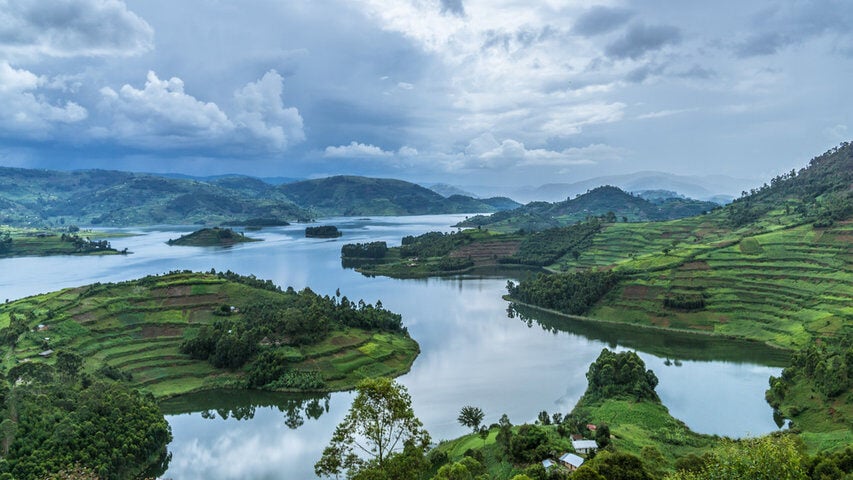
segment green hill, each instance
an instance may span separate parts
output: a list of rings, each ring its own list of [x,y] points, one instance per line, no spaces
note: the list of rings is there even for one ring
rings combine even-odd
[[[255,179],[240,177],[222,179],[214,183],[116,171],[90,170],[67,172],[0,167],[0,223],[15,225],[59,226],[69,224],[115,226],[166,224],[217,223],[255,218],[272,218],[284,220],[309,220],[310,214],[276,191],[272,185],[263,186]]]
[[[609,186],[601,186],[576,197],[576,198],[554,203],[540,202],[533,202],[513,210],[502,211],[488,216],[477,216],[460,223],[461,227],[479,227],[502,231],[537,230],[569,225],[593,217],[606,217],[609,221],[636,222],[666,220],[697,215],[711,210],[719,206],[713,203],[672,196],[651,201],[625,192],[617,187]]]
[[[170,245],[185,246],[219,246],[223,247],[230,246],[240,243],[260,241],[259,239],[250,238],[231,229],[225,228],[214,227],[202,229],[180,237],[176,239],[171,239],[166,242]]]
[[[348,216],[371,215],[411,215],[480,212],[494,211],[501,206],[510,205],[511,200],[500,199],[479,200],[457,194],[446,198],[433,191],[415,184],[399,180],[361,177],[357,176],[334,176],[326,178],[304,181],[281,185],[276,189],[298,204],[309,208],[321,215],[339,215]]]
[[[20,362],[55,365],[54,356],[39,355],[46,350],[76,354],[83,358],[83,370],[94,376],[117,379],[161,397],[220,387],[326,391],[351,388],[363,377],[396,376],[408,370],[419,349],[400,324],[400,317],[384,309],[316,295],[310,291],[281,290],[270,282],[228,273],[208,274],[182,272],[114,284],[97,284],[30,297],[0,305],[0,335],[3,339],[3,365],[7,371]]]

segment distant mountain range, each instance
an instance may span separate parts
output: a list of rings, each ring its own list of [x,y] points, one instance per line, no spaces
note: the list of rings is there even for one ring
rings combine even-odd
[[[455,187],[470,192],[474,195],[489,196],[499,192],[521,202],[542,201],[553,202],[565,200],[603,185],[610,185],[618,187],[625,191],[632,192],[647,190],[665,190],[674,191],[691,198],[723,204],[730,202],[743,191],[758,186],[759,182],[751,180],[718,175],[704,176],[689,176],[650,171],[643,171],[629,174],[596,177],[572,183],[555,183],[538,186],[512,187],[493,187],[477,185],[460,185]]]
[[[476,199],[466,196],[456,195],[446,198],[424,187],[398,180],[340,176],[317,180],[306,180],[275,185],[258,178],[233,175],[211,177],[181,178],[118,171],[86,170],[68,172],[0,167],[0,223],[16,225],[58,226],[74,224],[83,225],[124,226],[160,224],[207,224],[255,222],[269,224],[278,221],[308,221],[318,216],[339,215],[403,215],[493,212],[521,205],[507,198]]]
[[[531,202],[517,209],[498,212],[489,216],[478,215],[458,224],[467,227],[486,227],[492,229],[511,231],[522,230],[539,230],[571,224],[591,216],[609,216],[615,221],[644,221],[667,220],[693,216],[709,211],[718,206],[716,203],[686,198],[678,193],[664,190],[647,190],[639,194],[631,194],[613,186],[600,186],[574,198],[555,203],[543,202]]]

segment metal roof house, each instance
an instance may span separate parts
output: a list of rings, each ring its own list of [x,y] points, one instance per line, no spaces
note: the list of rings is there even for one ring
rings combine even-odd
[[[558,459],[566,467],[570,470],[573,471],[580,467],[584,463],[584,459],[572,453],[566,453]]]
[[[575,451],[579,453],[586,454],[596,450],[598,448],[597,443],[593,440],[572,440],[572,445]]]

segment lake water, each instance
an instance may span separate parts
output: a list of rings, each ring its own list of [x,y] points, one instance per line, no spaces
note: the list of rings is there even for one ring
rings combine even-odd
[[[461,406],[476,405],[486,412],[485,423],[494,423],[505,412],[514,424],[533,421],[540,411],[568,413],[586,388],[585,372],[603,348],[636,350],[661,381],[656,390],[672,414],[699,432],[732,436],[758,435],[777,429],[764,396],[769,376],[780,374],[781,356],[757,344],[726,345],[706,339],[565,321],[522,310],[523,315],[507,315],[508,303],[502,299],[507,279],[478,277],[407,280],[366,277],[340,266],[340,247],[345,243],[383,240],[397,246],[402,236],[434,230],[448,231],[463,215],[326,219],[318,224],[335,224],[345,235],[337,240],[304,239],[304,225],[271,228],[247,234],[265,240],[224,249],[168,246],[164,242],[194,229],[169,227],[133,230],[141,235],[111,240],[113,247],[134,252],[129,256],[20,258],[0,260],[0,296],[11,299],[96,282],[120,281],[173,270],[228,270],[272,280],[277,284],[332,295],[338,289],[351,300],[381,301],[386,308],[399,313],[422,351],[409,373],[397,380],[409,389],[415,412],[436,441],[467,433],[455,420]],[[168,448],[173,456],[166,477],[177,479],[240,479],[313,478],[313,466],[352,401],[352,393],[342,392],[313,398],[255,392],[208,392],[163,404],[175,438]]]

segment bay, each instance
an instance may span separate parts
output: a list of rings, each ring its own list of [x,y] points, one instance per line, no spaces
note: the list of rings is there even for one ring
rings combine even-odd
[[[484,409],[487,423],[495,422],[505,412],[513,423],[532,422],[540,411],[568,413],[586,388],[585,372],[603,348],[636,350],[660,380],[657,392],[673,414],[698,432],[739,437],[766,433],[777,428],[764,398],[768,377],[781,372],[782,356],[758,344],[728,345],[698,338],[571,321],[531,311],[509,317],[508,303],[502,299],[508,277],[473,276],[409,280],[369,277],[341,267],[340,246],[352,242],[384,241],[396,246],[402,237],[436,230],[447,231],[464,215],[325,219],[317,225],[335,225],[345,234],[339,239],[305,239],[303,225],[271,228],[246,234],[265,240],[227,248],[167,246],[165,242],[195,228],[157,227],[124,230],[138,235],[110,240],[115,248],[133,251],[128,256],[15,258],[0,260],[2,296],[9,299],[92,283],[120,281],[175,270],[230,270],[299,289],[307,287],[322,295],[334,295],[337,289],[351,300],[381,301],[386,308],[399,313],[422,351],[409,373],[397,380],[409,389],[416,413],[436,441],[467,433],[455,420],[461,407],[469,404]],[[164,402],[163,406],[173,430],[172,459],[165,477],[179,479],[238,479],[313,478],[313,465],[349,406],[353,395],[347,391],[312,397],[251,392],[210,392]]]

